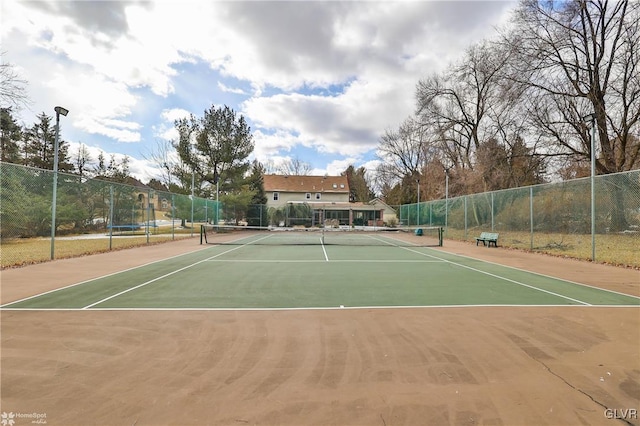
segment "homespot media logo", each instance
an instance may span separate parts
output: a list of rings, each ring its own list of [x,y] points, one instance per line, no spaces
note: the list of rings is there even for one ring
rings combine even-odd
[[[20,423],[24,423],[23,420],[30,420],[30,424],[47,424],[47,417],[46,413],[34,413],[5,412],[0,413],[0,426],[13,426],[18,424],[18,420],[20,420]]]

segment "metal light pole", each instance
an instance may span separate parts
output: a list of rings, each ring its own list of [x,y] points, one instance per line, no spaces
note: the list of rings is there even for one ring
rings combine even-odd
[[[215,223],[216,229],[215,227],[216,231],[219,224],[219,179],[220,177],[218,173],[217,166],[218,165],[214,166],[214,178],[216,186],[216,200],[215,219]]]
[[[216,211],[215,218],[216,222],[215,225],[218,226],[219,224],[219,181],[220,180],[216,179]]]
[[[194,192],[195,188],[195,164],[193,164],[192,169],[191,192],[191,227],[190,225],[191,231],[191,237],[193,237],[194,231],[194,208],[195,196]],[[196,148],[196,142],[193,138],[193,134],[192,133],[190,142],[191,146],[191,150]]]
[[[590,173],[591,199],[591,225],[592,261],[595,261],[596,256],[595,241],[595,130],[596,124],[595,120],[597,116],[593,113],[583,117],[583,121],[591,123],[590,148],[590,163],[591,168]]]
[[[195,176],[195,169],[192,169],[191,193],[191,237],[193,237],[194,221],[194,196]]]
[[[53,184],[52,205],[51,234],[51,238],[50,257],[52,261],[54,259],[55,251],[56,216],[57,194],[58,166],[59,135],[60,115],[66,116],[69,111],[63,107],[57,106],[54,109],[56,113],[55,141],[54,146]]]

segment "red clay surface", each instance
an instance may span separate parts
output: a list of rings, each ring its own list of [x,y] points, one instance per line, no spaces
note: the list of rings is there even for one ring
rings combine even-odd
[[[576,307],[480,307],[457,308],[261,311],[1,311],[1,414],[13,416],[14,426],[45,422],[49,425],[203,425],[207,424],[366,425],[597,425],[640,424],[640,308]],[[180,253],[201,249],[194,238],[171,243],[1,271],[1,299],[4,303]],[[640,275],[638,271],[503,249],[487,249],[470,244],[446,241],[443,250],[527,269],[640,297]]]

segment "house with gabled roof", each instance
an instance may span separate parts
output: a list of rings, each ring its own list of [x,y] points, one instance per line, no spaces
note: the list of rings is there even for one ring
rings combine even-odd
[[[349,202],[349,188],[347,176],[306,176],[284,175],[264,175],[264,186],[268,202],[266,203],[271,207],[281,207],[291,202],[300,203],[300,202],[313,203]]]
[[[384,221],[384,214],[388,206],[382,206],[378,203],[356,203],[350,202],[350,190],[347,176],[308,176],[267,174],[263,176],[263,182],[269,208],[282,209],[289,211],[295,210],[295,206],[306,205],[310,211],[308,220],[303,224],[313,226],[345,226],[368,225],[382,226]],[[292,220],[288,215],[280,224],[288,226],[303,223]]]

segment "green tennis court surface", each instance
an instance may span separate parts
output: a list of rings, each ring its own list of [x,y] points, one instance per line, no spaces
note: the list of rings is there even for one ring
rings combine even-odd
[[[273,245],[244,244],[240,245],[213,245],[196,252],[152,263],[4,305],[2,309],[279,309],[434,306],[489,305],[579,305],[639,306],[639,298],[451,254],[427,247],[411,247],[389,244],[376,246],[308,245]]]

